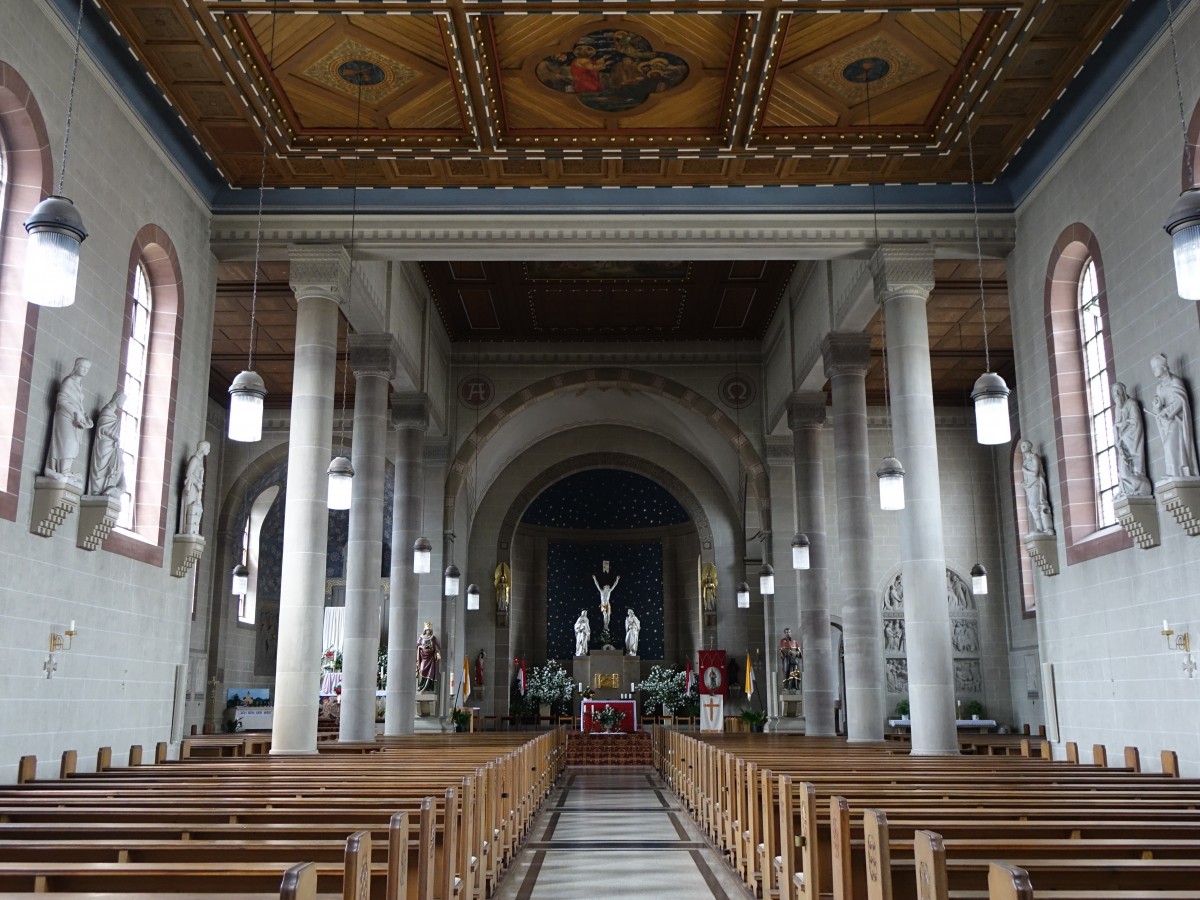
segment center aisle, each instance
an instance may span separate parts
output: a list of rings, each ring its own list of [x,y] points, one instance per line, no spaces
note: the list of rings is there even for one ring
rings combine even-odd
[[[725,900],[747,900],[751,895],[708,842],[652,767],[571,767],[543,807],[532,832],[499,889],[494,900],[593,900],[597,897],[646,898],[680,897]]]

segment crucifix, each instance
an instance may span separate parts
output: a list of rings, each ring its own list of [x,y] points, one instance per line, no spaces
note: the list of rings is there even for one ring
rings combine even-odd
[[[704,705],[707,711],[709,719],[715,718],[715,711],[721,706],[716,701],[713,695],[708,695],[708,699]]]

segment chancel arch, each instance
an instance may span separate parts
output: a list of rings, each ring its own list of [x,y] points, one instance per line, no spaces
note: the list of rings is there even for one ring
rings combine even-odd
[[[618,389],[631,398],[639,394],[667,401],[663,406],[687,410],[689,423],[685,428],[692,433],[688,446],[704,447],[715,430],[717,440],[735,455],[738,468],[748,477],[748,491],[754,495],[759,521],[770,522],[770,495],[766,468],[758,453],[735,422],[697,390],[654,372],[624,368],[592,368],[558,374],[533,383],[513,393],[483,416],[462,443],[450,466],[444,498],[444,521],[453,523],[458,498],[486,456],[486,448],[516,419],[524,420],[536,405],[566,394],[578,395],[591,389],[601,392]],[[572,426],[580,422],[580,406],[572,403]],[[653,422],[653,418],[645,418],[641,424]],[[585,421],[596,421],[585,413]],[[704,422],[704,433],[696,430]]]
[[[719,642],[744,647],[748,622],[733,609],[733,590],[744,545],[736,502],[713,473],[688,449],[657,434],[625,425],[586,425],[548,435],[511,460],[490,482],[473,520],[478,523],[496,522],[498,527],[473,529],[470,539],[467,581],[478,583],[485,591],[481,611],[468,613],[465,631],[466,651],[472,658],[483,648],[491,661],[488,682],[503,686],[511,677],[512,658],[524,658],[532,665],[546,661],[545,616],[547,594],[546,547],[550,538],[582,542],[663,540],[664,548],[664,601],[670,606],[662,656],[668,663],[698,647],[704,634],[720,635]],[[539,495],[563,479],[600,468],[638,474],[671,495],[687,515],[686,523],[655,530],[623,529],[608,535],[564,528],[559,534],[521,525],[522,517]],[[700,559],[718,564],[721,598],[712,632],[705,632],[699,613],[697,564]],[[509,616],[497,616],[492,587],[494,569],[499,562],[511,564],[512,588]],[[589,608],[598,635],[598,597],[589,575],[579,578],[577,598]],[[613,616],[623,616],[632,596],[622,597],[619,588],[612,596]],[[508,694],[485,697],[484,705],[504,705]],[[595,448],[580,455],[579,447]],[[536,531],[533,540],[520,537]],[[633,587],[627,578],[620,587]]]

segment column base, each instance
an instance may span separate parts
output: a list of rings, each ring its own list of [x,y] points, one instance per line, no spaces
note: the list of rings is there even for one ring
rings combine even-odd
[[[171,571],[172,577],[183,578],[195,566],[202,557],[205,546],[205,540],[202,536],[178,534],[173,538],[172,549]]]
[[[80,502],[80,518],[77,539],[77,547],[90,551],[98,550],[109,535],[116,522],[121,510],[121,499],[103,495],[84,495]]]
[[[1025,535],[1023,540],[1030,557],[1045,575],[1052,576],[1059,574],[1059,560],[1056,534],[1049,534],[1031,533]]]
[[[33,534],[51,538],[57,529],[77,507],[82,494],[82,487],[73,483],[44,476],[36,476],[34,487],[34,499],[30,529]]]
[[[446,727],[445,723],[440,718],[432,716],[425,717],[417,715],[414,720],[414,733],[441,733],[453,730]]]
[[[1200,478],[1192,477],[1178,477],[1165,479],[1155,484],[1158,501],[1164,511],[1170,513],[1189,536],[1200,536]]]
[[[1139,548],[1148,549],[1159,545],[1161,541],[1156,502],[1152,496],[1138,497],[1117,496],[1114,500],[1114,511],[1119,522]]]

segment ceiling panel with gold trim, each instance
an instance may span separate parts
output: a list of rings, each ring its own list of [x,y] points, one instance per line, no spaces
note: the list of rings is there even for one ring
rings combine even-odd
[[[1000,174],[1128,5],[1128,0],[1010,1],[962,10],[949,2],[840,4],[778,0],[620,0],[598,3],[439,0],[97,0],[100,7],[230,186],[256,187],[263,169],[264,122],[268,122],[265,184],[274,187],[379,186],[435,187],[793,185],[965,182],[972,177],[964,121],[970,122],[976,181],[988,182]]]

